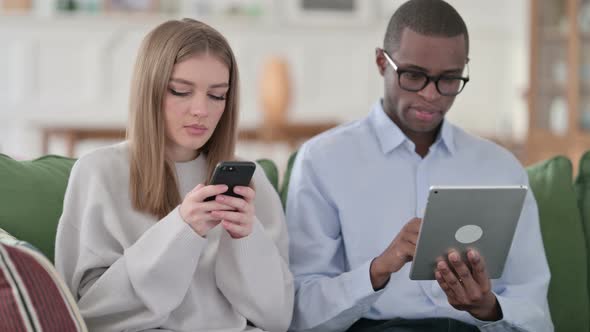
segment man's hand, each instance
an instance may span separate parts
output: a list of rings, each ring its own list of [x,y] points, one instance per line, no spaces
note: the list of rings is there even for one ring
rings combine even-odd
[[[484,260],[476,250],[470,249],[467,253],[468,262],[471,269],[464,263],[457,251],[451,251],[448,255],[449,266],[444,259],[440,259],[435,270],[435,277],[440,286],[446,294],[449,302],[455,309],[469,312],[474,317],[480,320],[489,321],[494,321],[502,319],[502,312],[496,297],[491,290],[491,284],[487,274]]]
[[[403,227],[384,252],[373,260],[370,267],[370,276],[372,285],[374,290],[382,289],[388,282],[391,274],[400,270],[405,264],[413,259],[415,253],[417,240],[422,219],[414,218],[405,225]]]

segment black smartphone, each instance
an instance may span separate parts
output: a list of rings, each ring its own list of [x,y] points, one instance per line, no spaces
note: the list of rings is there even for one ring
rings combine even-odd
[[[246,161],[223,161],[217,164],[209,184],[212,185],[224,184],[228,186],[228,191],[223,194],[226,195],[241,198],[243,197],[233,192],[234,186],[249,186],[252,177],[256,168],[256,164],[254,162]],[[210,201],[215,199],[215,195],[205,199],[205,201]]]

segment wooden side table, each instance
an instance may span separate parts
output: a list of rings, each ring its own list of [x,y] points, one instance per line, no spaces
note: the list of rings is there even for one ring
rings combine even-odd
[[[49,151],[49,142],[54,137],[62,137],[66,142],[67,156],[73,158],[75,154],[75,148],[78,143],[85,140],[98,139],[110,139],[114,140],[121,139],[125,139],[126,135],[126,131],[125,128],[105,128],[77,127],[73,126],[71,127],[45,127],[41,128],[42,134],[42,153],[46,155]]]
[[[266,127],[246,128],[239,129],[238,140],[241,141],[258,141],[267,143],[280,142],[286,142],[292,150],[296,149],[301,142],[323,132],[339,125],[339,123],[334,121],[327,121],[329,122],[313,123],[287,123],[270,128]]]
[[[333,127],[337,126],[339,122],[325,122],[321,123],[291,123],[285,124],[271,128],[259,127],[238,129],[238,141],[255,141],[267,143],[282,142],[286,142],[291,149],[296,149],[299,143]],[[46,155],[49,151],[50,140],[55,137],[59,137],[66,140],[67,157],[75,157],[75,149],[78,143],[85,140],[107,139],[118,140],[123,140],[126,136],[126,129],[121,127],[102,128],[67,126],[69,127],[42,127],[42,153]]]

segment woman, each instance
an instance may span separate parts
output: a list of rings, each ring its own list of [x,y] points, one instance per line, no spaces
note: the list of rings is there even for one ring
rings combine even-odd
[[[275,191],[259,167],[253,176],[253,187],[235,187],[243,199],[222,195],[228,188],[224,185],[206,185],[218,161],[233,159],[238,115],[238,71],[233,53],[224,37],[207,25],[195,20],[166,21],[147,35],[139,52],[131,88],[130,125],[127,142],[97,150],[79,159],[72,170],[66,193],[56,241],[56,266],[76,298],[89,329],[93,331],[137,331],[154,329],[176,331],[286,331],[291,319],[294,293],[291,274],[288,268],[287,237],[282,207]],[[209,196],[216,196],[215,200],[204,202]]]

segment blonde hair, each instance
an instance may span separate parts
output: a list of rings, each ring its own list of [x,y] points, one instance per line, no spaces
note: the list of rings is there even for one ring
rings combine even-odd
[[[137,210],[163,218],[181,202],[173,161],[167,160],[165,152],[166,140],[164,113],[162,106],[174,65],[192,56],[206,53],[216,57],[229,67],[230,75],[225,109],[211,137],[199,151],[206,155],[208,168],[207,173],[209,179],[218,161],[233,159],[235,149],[239,91],[238,83],[239,79],[238,71],[234,55],[226,39],[216,30],[204,23],[190,19],[166,21],[150,32],[142,42],[135,65],[130,94],[130,124],[127,131],[127,138],[130,143],[130,190],[133,207]]]

